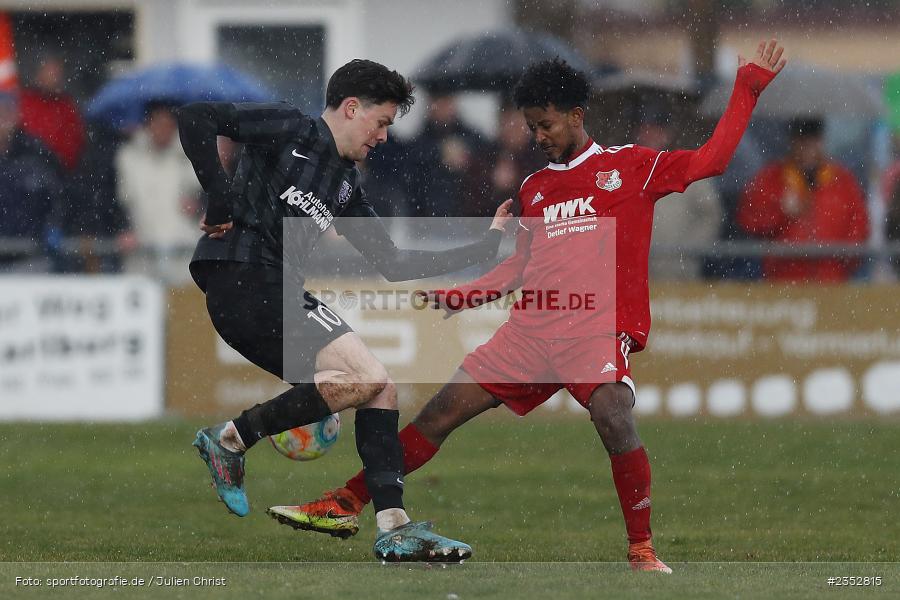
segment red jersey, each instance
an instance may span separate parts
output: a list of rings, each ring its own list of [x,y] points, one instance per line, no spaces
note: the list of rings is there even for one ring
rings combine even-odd
[[[455,295],[475,305],[522,287],[522,297],[513,308],[509,325],[518,326],[532,336],[547,339],[576,338],[600,333],[597,328],[606,328],[605,334],[624,332],[636,343],[635,351],[645,347],[650,329],[648,262],[655,201],[670,193],[683,191],[691,182],[723,173],[747,125],[759,94],[775,75],[753,64],[739,68],[730,103],[709,141],[697,150],[662,151],[631,145],[605,147],[590,141],[566,164],[552,163],[524,180],[517,198],[523,211],[518,228],[515,253],[479,279],[446,292],[448,304]],[[550,290],[560,291],[555,308],[538,297]],[[566,304],[571,295],[580,296],[581,310],[573,310]],[[582,309],[592,294],[600,294],[587,310]]]

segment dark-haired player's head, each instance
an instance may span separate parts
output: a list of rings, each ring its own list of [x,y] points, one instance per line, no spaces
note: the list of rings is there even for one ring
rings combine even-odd
[[[330,78],[326,91],[326,108],[323,116],[331,129],[340,153],[345,158],[356,161],[364,159],[370,150],[387,139],[387,127],[393,123],[398,111],[401,116],[407,113],[414,102],[413,85],[399,73],[371,60],[356,59],[339,68]]]
[[[585,73],[575,70],[559,57],[530,65],[514,89],[513,96],[516,106],[522,110],[527,124],[540,148],[552,162],[567,162],[586,140],[583,124],[585,109],[590,91],[590,84]]]

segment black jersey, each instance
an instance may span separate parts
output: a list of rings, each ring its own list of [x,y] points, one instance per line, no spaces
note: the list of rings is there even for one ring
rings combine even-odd
[[[360,174],[354,162],[340,157],[330,129],[322,118],[313,119],[287,103],[196,103],[180,108],[178,121],[182,144],[209,199],[207,223],[218,224],[232,221],[234,226],[222,238],[214,239],[204,235],[198,242],[192,262],[222,260],[263,264],[274,267],[287,266],[302,279],[304,266],[317,240],[332,224],[389,280],[415,279],[448,273],[493,258],[499,245],[500,232],[491,229],[480,242],[438,252],[397,249],[360,187]],[[219,160],[215,141],[218,134],[245,144],[233,181],[229,181]],[[283,220],[286,216],[300,218],[287,228],[293,239],[283,240]],[[369,217],[368,219],[346,218],[337,223],[339,217]]]
[[[226,198],[234,226],[223,238],[215,239],[203,236],[198,243],[193,260],[229,260],[241,262],[257,262],[279,267],[288,259],[290,266],[300,269],[320,235],[330,227],[337,216],[343,214],[358,216],[371,214],[360,185],[360,175],[354,163],[340,157],[329,129],[322,119],[313,119],[287,103],[261,104],[200,103],[186,107],[181,111],[181,121],[190,123],[183,136],[186,151],[193,161],[203,153],[190,153],[189,148],[200,145],[190,126],[205,119],[221,125],[217,132],[245,145],[229,190],[210,190],[210,198]],[[283,218],[294,217],[302,220],[292,222],[289,229],[296,237],[285,244],[282,238]]]

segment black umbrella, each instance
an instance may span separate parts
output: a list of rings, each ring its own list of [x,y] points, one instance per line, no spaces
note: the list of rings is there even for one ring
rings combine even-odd
[[[545,33],[530,32],[519,28],[508,28],[457,40],[426,61],[413,76],[414,80],[430,92],[493,91],[509,91],[524,71],[530,64],[559,56],[576,69],[585,72],[589,77],[593,77],[593,68],[587,60],[560,39]]]
[[[780,119],[841,114],[874,119],[886,113],[878,87],[865,74],[839,72],[811,65],[793,63],[785,68],[760,97],[759,103],[754,111],[754,116]],[[734,79],[733,77],[726,81],[722,81],[712,89],[701,105],[701,112],[708,116],[718,117],[724,110],[730,97]]]

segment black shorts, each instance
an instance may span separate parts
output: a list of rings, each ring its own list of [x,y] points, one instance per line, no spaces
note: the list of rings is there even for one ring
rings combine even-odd
[[[225,342],[254,364],[290,383],[310,382],[315,371],[315,358],[320,350],[339,337],[353,330],[341,317],[307,291],[301,288],[290,302],[284,302],[284,284],[281,270],[260,264],[225,261],[199,261],[191,264],[191,272],[196,282],[206,293],[207,308],[214,327]],[[283,310],[292,310],[286,329]],[[289,363],[285,364],[284,356],[289,356]]]

